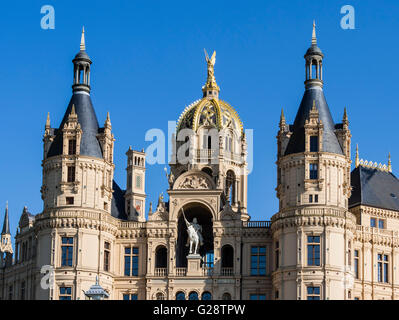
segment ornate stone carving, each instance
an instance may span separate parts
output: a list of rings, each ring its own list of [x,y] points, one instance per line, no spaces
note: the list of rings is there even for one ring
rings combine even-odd
[[[185,177],[185,179],[181,182],[177,188],[178,189],[209,189],[212,187],[209,183],[206,178],[199,176],[195,175],[192,175]]]

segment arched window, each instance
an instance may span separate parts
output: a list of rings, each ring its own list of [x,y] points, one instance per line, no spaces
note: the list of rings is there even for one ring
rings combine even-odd
[[[158,292],[156,295],[156,300],[165,300],[165,296],[162,292]]]
[[[221,251],[222,259],[222,263],[221,267],[224,268],[233,268],[234,264],[234,251],[232,246],[230,245],[226,245],[222,247],[222,253]]]
[[[180,291],[176,293],[176,300],[185,300],[185,293],[181,291]]]
[[[155,257],[155,267],[158,268],[167,268],[167,248],[163,246],[159,246],[158,248],[157,246]]]
[[[222,299],[223,300],[231,300],[231,295],[230,294],[226,292],[226,293],[223,294]]]
[[[235,203],[235,175],[233,171],[231,170],[229,170],[226,175],[226,191],[225,189],[226,197],[227,201],[231,204]]]
[[[212,300],[212,294],[209,292],[203,292],[202,297],[201,301],[202,300]]]
[[[198,295],[198,293],[193,291],[189,293],[189,300],[199,300]]]

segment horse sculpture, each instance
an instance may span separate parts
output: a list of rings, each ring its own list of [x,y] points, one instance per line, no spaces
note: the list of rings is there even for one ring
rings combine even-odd
[[[202,236],[200,232],[203,228],[197,223],[197,219],[195,218],[194,217],[192,223],[188,222],[185,216],[183,209],[182,210],[183,215],[187,228],[188,238],[188,242],[190,242],[186,244],[186,246],[190,245],[189,254],[198,254],[198,247],[203,244],[203,241]],[[194,246],[194,253],[193,250],[193,244]]]

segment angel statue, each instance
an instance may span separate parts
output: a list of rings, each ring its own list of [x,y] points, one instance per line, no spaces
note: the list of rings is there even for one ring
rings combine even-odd
[[[216,84],[216,81],[214,75],[214,67],[216,60],[216,51],[214,51],[210,59],[209,57],[206,50],[204,49],[206,61],[207,63],[207,85],[212,84]]]

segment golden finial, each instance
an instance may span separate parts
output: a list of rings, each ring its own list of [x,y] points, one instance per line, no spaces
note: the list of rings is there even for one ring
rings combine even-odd
[[[210,90],[215,90],[219,91],[219,87],[217,85],[214,74],[214,67],[216,60],[216,51],[214,51],[210,59],[208,55],[206,49],[204,49],[205,56],[207,64],[207,80],[205,85],[203,88],[204,95],[207,95],[209,89]]]
[[[106,122],[110,122],[110,117],[109,110],[107,113]]]
[[[50,123],[50,116],[49,111],[47,115],[46,123],[45,127],[48,128],[50,128],[51,124]]]
[[[85,49],[85,37],[84,32],[85,34],[84,27],[83,25],[81,39],[80,47],[80,51],[85,51],[86,47]]]
[[[317,45],[316,32],[316,28],[315,19],[313,22],[312,40],[312,45]]]
[[[75,105],[73,103],[72,108],[70,114],[71,115],[73,116],[76,115],[75,109]]]
[[[392,172],[391,157],[390,152],[389,151],[388,162],[388,172]]]
[[[356,152],[355,165],[356,169],[358,167],[360,163],[359,159],[359,155],[358,144],[356,144]]]

